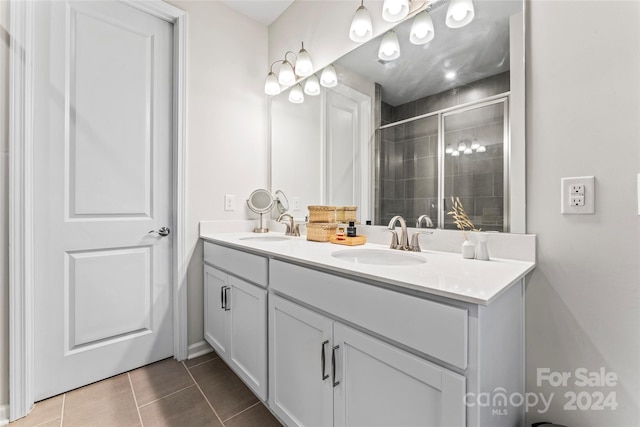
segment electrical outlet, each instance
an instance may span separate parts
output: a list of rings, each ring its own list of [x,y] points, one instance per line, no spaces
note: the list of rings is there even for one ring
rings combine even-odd
[[[293,197],[292,200],[292,210],[295,211],[299,211],[300,209],[300,197]]]
[[[592,176],[586,176],[584,177],[561,178],[561,213],[565,215],[595,214],[595,178]]]
[[[226,196],[225,194],[224,205],[224,210],[227,211],[235,211],[236,207],[235,206],[235,195],[231,195],[227,194]]]

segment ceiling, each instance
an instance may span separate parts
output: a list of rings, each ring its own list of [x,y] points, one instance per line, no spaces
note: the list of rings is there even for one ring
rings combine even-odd
[[[229,6],[242,14],[251,18],[256,21],[268,26],[278,18],[291,4],[295,0],[219,0],[223,3]]]

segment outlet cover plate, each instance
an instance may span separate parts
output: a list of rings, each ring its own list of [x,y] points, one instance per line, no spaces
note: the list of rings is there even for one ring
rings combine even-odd
[[[567,177],[561,179],[561,213],[564,215],[574,215],[595,214],[595,176],[585,176],[583,177]],[[584,194],[580,195],[575,193],[576,186],[580,186],[581,189],[584,189]],[[582,204],[576,203],[576,199],[581,199]]]

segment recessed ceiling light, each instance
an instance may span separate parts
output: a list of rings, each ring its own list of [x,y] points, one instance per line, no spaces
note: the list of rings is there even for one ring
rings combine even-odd
[[[445,77],[450,80],[454,79],[456,77],[456,73],[454,71],[450,71],[445,74]]]

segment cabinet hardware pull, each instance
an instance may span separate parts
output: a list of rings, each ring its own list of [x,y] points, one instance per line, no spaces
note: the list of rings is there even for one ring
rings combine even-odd
[[[221,309],[225,309],[224,292],[225,294],[225,286],[223,286],[222,288],[221,286],[221,291],[220,295],[221,301]]]
[[[325,347],[329,342],[329,340],[325,340],[322,344],[321,349],[321,367],[322,379],[323,381],[330,377],[329,376],[329,375],[325,373],[326,366]]]
[[[336,351],[340,346],[339,345],[332,347],[332,377],[333,387],[339,386],[340,382],[335,380],[336,376],[336,359],[335,355]]]
[[[227,292],[230,288],[231,287],[227,286],[225,288],[225,307],[225,311],[230,311],[230,304],[228,292]]]

